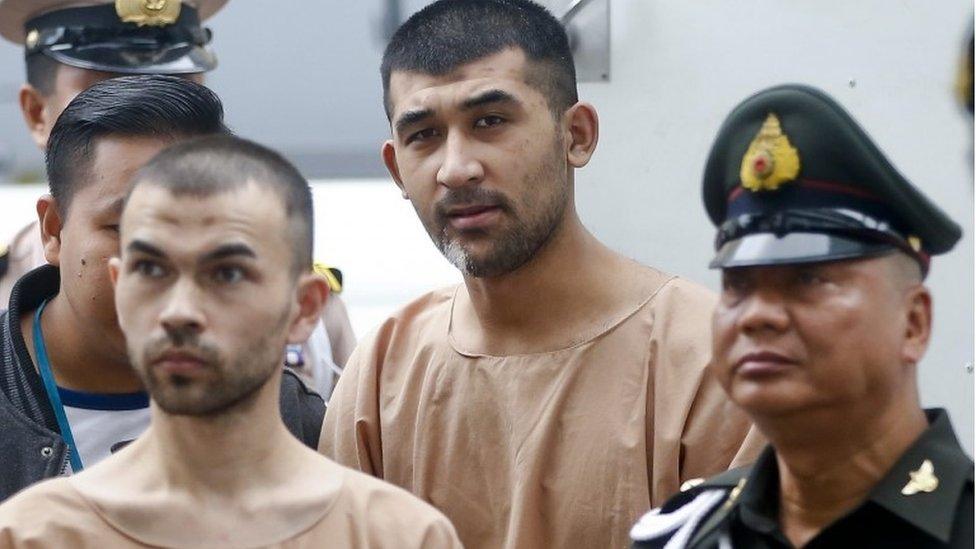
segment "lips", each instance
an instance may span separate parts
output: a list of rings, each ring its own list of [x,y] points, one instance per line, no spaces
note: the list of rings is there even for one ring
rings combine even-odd
[[[782,373],[797,365],[797,361],[787,356],[771,351],[757,351],[748,353],[739,359],[735,364],[733,368],[733,374],[744,377],[757,378],[774,376]]]
[[[489,204],[485,205],[473,205],[458,207],[452,207],[447,211],[445,216],[449,224],[455,228],[460,230],[483,229],[495,222],[501,213],[501,208],[496,205]]]
[[[167,374],[185,376],[197,374],[207,369],[209,365],[209,361],[199,355],[186,351],[167,351],[153,358],[150,363],[153,367]]]

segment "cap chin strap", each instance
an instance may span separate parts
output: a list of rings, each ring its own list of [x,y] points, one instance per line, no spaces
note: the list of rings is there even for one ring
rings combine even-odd
[[[836,234],[862,240],[869,240],[888,244],[907,254],[920,264],[924,278],[928,271],[931,257],[920,249],[916,249],[909,242],[907,238],[893,228],[890,223],[853,210],[836,208],[790,209],[773,213],[743,214],[728,220],[720,226],[715,242],[716,251],[726,243],[754,233],[773,233],[779,237],[796,232]]]

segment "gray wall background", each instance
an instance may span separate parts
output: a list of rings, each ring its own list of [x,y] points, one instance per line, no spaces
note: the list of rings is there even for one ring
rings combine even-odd
[[[595,104],[601,116],[601,143],[592,163],[577,175],[578,203],[584,222],[602,239],[630,257],[717,288],[717,276],[704,268],[710,256],[713,232],[700,203],[700,172],[713,136],[729,108],[761,87],[789,81],[809,83],[830,92],[853,113],[900,170],[964,227],[965,237],[951,254],[936,259],[928,281],[935,295],[935,332],[927,357],[919,367],[924,405],[948,407],[966,448],[973,450],[973,375],[965,370],[973,362],[973,128],[971,118],[959,110],[950,92],[964,36],[972,24],[973,4],[963,0],[747,1],[612,0],[611,11],[611,82],[580,85],[581,97]],[[208,82],[225,100],[229,122],[238,132],[284,150],[312,177],[367,176],[385,178],[377,150],[389,131],[382,109],[378,71],[386,1],[322,2],[235,0],[211,21],[221,65]],[[0,44],[0,148],[13,155],[17,173],[38,166],[40,157],[27,137],[14,100],[23,74],[20,50],[6,43]],[[381,255],[397,244],[394,231],[386,239],[362,241],[362,249]],[[426,275],[402,264],[397,275],[422,285]],[[356,240],[362,232],[351,225],[345,239]],[[406,0],[405,13],[426,2]]]

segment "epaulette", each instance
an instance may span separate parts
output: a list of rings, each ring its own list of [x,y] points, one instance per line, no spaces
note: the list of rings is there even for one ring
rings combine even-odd
[[[703,532],[712,530],[716,526],[726,517],[751,470],[748,466],[727,471],[707,480],[700,478],[688,480],[681,485],[680,492],[672,497],[660,508],[647,513],[632,529],[630,533],[633,540],[639,542],[639,546],[666,546],[687,547],[691,541],[700,539]]]
[[[313,270],[317,273],[325,277],[329,285],[331,292],[336,294],[341,293],[343,286],[343,273],[337,268],[331,267],[321,262],[313,262]]]
[[[707,490],[721,490],[730,491],[749,475],[750,467],[746,466],[729,470],[708,479],[698,478],[687,480],[680,486],[680,492],[671,497],[662,507],[662,512],[668,512],[691,501],[699,494]]]

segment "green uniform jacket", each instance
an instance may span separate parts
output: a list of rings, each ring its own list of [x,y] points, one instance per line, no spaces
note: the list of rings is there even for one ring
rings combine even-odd
[[[930,426],[900,458],[861,505],[828,526],[805,545],[805,549],[850,547],[907,548],[972,548],[974,544],[974,511],[973,462],[961,449],[945,410],[926,410]],[[729,471],[674,496],[661,508],[646,515],[631,531],[636,548],[789,548],[793,547],[778,525],[779,481],[774,449],[767,447],[753,466]]]

